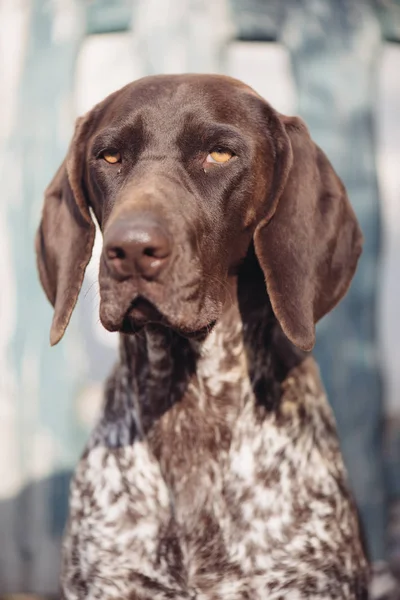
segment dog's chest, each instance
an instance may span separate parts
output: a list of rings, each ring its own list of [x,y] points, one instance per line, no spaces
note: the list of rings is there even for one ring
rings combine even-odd
[[[160,589],[173,590],[176,598],[190,598],[190,590],[200,598],[228,597],[233,598],[261,598],[266,589],[273,589],[289,568],[296,571],[316,569],[324,556],[335,548],[345,548],[347,538],[355,528],[347,498],[340,491],[343,475],[335,441],[330,434],[331,416],[317,392],[301,384],[294,397],[288,392],[281,407],[281,418],[261,412],[251,397],[246,397],[244,388],[237,391],[243,403],[226,420],[218,422],[194,396],[183,414],[171,410],[146,441],[135,441],[132,445],[113,449],[102,446],[93,447],[82,461],[75,478],[71,501],[71,521],[65,545],[65,555],[80,555],[81,576],[90,582],[90,590],[102,590],[92,598],[104,598],[104,590],[110,585],[109,595],[129,589],[136,576],[156,581]],[[164,453],[161,438],[171,451]],[[308,583],[316,587],[318,576]],[[314,444],[317,438],[323,440],[321,445]]]

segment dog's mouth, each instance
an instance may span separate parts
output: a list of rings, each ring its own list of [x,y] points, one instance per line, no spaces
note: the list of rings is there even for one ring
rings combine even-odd
[[[139,296],[134,300],[132,301],[124,317],[121,328],[121,333],[130,334],[138,332],[146,325],[150,323],[157,323],[162,324],[165,320],[160,312],[152,302],[141,296]]]
[[[205,326],[195,330],[181,326],[177,326],[170,322],[168,318],[162,314],[152,302],[142,296],[138,296],[131,303],[124,317],[120,332],[126,334],[133,334],[137,333],[145,326],[151,324],[161,325],[171,329],[183,336],[188,338],[201,340],[205,338],[215,326],[217,320],[214,320]]]

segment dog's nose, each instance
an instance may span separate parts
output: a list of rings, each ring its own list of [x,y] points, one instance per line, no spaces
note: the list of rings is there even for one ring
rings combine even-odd
[[[109,226],[104,235],[104,250],[105,258],[112,274],[118,278],[126,278],[138,274],[146,279],[155,279],[165,267],[171,252],[171,240],[162,225],[153,218],[147,216],[145,217],[120,218]]]

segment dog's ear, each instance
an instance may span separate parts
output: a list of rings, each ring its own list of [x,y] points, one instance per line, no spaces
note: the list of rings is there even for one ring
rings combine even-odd
[[[41,283],[49,300],[55,309],[50,334],[50,345],[56,345],[63,336],[76,303],[83,279],[86,267],[91,257],[95,234],[95,227],[91,217],[83,185],[84,154],[90,121],[90,115],[78,119],[75,129],[75,133],[66,157],[46,191],[41,222],[36,237],[37,262]]]
[[[300,118],[282,116],[272,110],[270,114],[268,136],[273,149],[275,163],[273,179],[265,213],[255,232],[254,241],[257,258],[264,273],[267,289],[275,315],[287,337],[298,347],[308,352],[315,344],[315,323],[333,308],[345,294],[353,277],[362,247],[362,235],[344,187],[327,158],[318,146],[313,142],[305,125]]]

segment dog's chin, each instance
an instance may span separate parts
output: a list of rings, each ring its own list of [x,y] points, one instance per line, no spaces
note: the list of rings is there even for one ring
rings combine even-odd
[[[142,297],[137,297],[130,305],[124,316],[121,324],[117,329],[120,333],[127,334],[135,334],[142,330],[144,327],[149,325],[160,326],[174,331],[180,335],[191,339],[200,340],[205,339],[215,325],[216,320],[211,321],[205,325],[200,327],[191,327],[182,323],[176,324],[165,315],[159,311],[157,307],[150,301]]]

